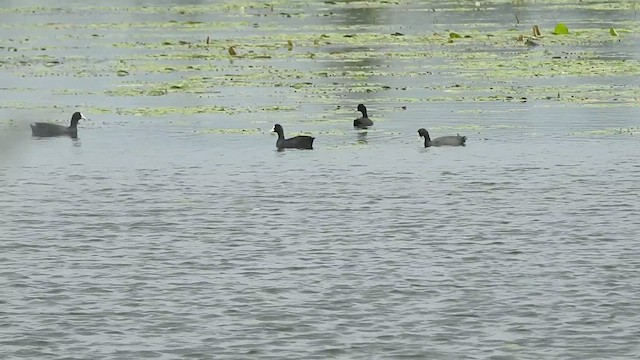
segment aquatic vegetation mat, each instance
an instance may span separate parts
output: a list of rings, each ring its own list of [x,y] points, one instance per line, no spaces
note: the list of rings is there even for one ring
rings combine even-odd
[[[503,1],[489,3],[431,2],[418,4],[407,0],[375,2],[278,0],[265,3],[253,1],[228,1],[185,6],[151,6],[3,7],[0,12],[8,21],[1,24],[0,65],[4,76],[26,82],[6,88],[34,89],[36,80],[51,84],[51,94],[67,98],[80,97],[89,105],[92,98],[106,97],[100,108],[111,113],[154,117],[181,114],[222,113],[236,115],[253,112],[288,112],[302,104],[333,105],[366,100],[395,104],[423,102],[535,102],[545,107],[579,103],[589,106],[638,106],[640,85],[628,79],[640,76],[640,59],[637,54],[640,29],[633,2],[604,3],[595,1],[572,2],[561,0],[549,4]],[[534,23],[535,17],[527,14],[545,14],[553,10],[560,16],[577,9],[592,16],[580,19],[562,18],[542,24]],[[328,106],[328,114],[318,114],[318,121],[334,121],[340,111]],[[282,104],[271,108],[246,106],[247,100]],[[490,21],[501,10],[510,16],[509,22]],[[189,99],[183,106],[166,106],[167,99]],[[393,16],[407,16],[407,24],[394,22]],[[601,21],[603,13],[617,19],[614,23]],[[146,99],[143,107],[128,98]],[[2,107],[10,107],[12,102],[3,99]],[[88,15],[97,21],[79,21]]]

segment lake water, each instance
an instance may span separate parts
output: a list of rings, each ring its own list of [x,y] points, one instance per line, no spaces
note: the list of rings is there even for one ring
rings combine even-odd
[[[75,359],[274,358],[327,359],[608,359],[637,358],[640,353],[640,253],[637,242],[640,231],[640,136],[638,69],[640,42],[638,21],[624,4],[585,2],[579,7],[532,3],[401,2],[397,4],[285,1],[270,4],[230,2],[156,5],[134,1],[98,7],[79,2],[55,8],[40,2],[8,2],[1,11],[0,123],[0,358]],[[30,121],[66,123],[76,109],[92,120],[79,123],[79,138],[31,138]],[[302,132],[315,135],[314,151],[275,151],[275,136],[267,132],[275,122],[283,125],[286,136]],[[424,148],[416,130],[425,126],[434,137],[459,133],[468,137],[467,147]],[[359,102],[367,104],[375,126],[364,132],[351,128]],[[532,24],[540,25],[545,36],[538,47],[528,48],[514,39],[520,34],[529,35]],[[556,21],[549,13],[578,31],[562,40],[550,34]],[[571,66],[595,70],[585,75],[572,74]],[[609,27],[616,27],[621,37],[609,36]],[[472,37],[449,39],[452,31]],[[232,44],[239,55],[227,54]]]

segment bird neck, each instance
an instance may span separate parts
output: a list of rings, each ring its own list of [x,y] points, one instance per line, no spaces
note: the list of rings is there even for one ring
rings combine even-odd
[[[431,141],[429,135],[427,135],[423,138],[425,138],[424,143],[424,147],[430,147],[431,145]]]

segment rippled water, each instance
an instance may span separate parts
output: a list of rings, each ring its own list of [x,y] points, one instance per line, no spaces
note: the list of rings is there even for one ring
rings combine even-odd
[[[19,99],[34,104],[61,102],[60,119],[76,104],[113,103],[106,113],[84,114],[93,119],[80,125],[79,138],[31,139],[27,124],[32,112],[3,99],[2,116],[16,120],[2,126],[0,174],[0,358],[269,358],[574,359],[635,358],[640,352],[640,252],[636,244],[640,227],[638,113],[637,106],[592,107],[552,102],[372,102],[377,95],[349,93],[339,116],[330,111],[336,107],[292,91],[288,96],[300,109],[283,113],[252,111],[235,114],[180,114],[165,116],[124,116],[117,112],[128,107],[212,101],[192,94],[128,99],[93,95],[53,95],[54,82],[37,90],[50,96]],[[212,98],[242,108],[255,102],[287,104],[286,91],[275,88],[222,92]],[[314,151],[275,151],[275,137],[267,132],[274,122],[282,122],[287,134],[304,130],[317,136]],[[460,133],[469,137],[466,148],[424,148],[415,130],[428,126],[433,136]],[[353,131],[349,125],[356,114],[350,106],[367,99],[375,126],[367,131]],[[16,98],[26,96],[19,79],[8,70],[1,75],[14,81],[3,93]],[[81,86],[76,78],[66,80],[83,89],[109,88],[108,81]],[[18,13],[12,17],[14,24],[32,15]],[[246,132],[210,131],[218,129],[254,129]],[[444,12],[464,23],[469,18]],[[28,75],[26,82],[40,81]]]

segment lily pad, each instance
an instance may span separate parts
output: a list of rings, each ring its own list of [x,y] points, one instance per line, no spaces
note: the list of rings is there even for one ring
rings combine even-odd
[[[558,23],[555,28],[553,34],[558,35],[564,35],[569,34],[569,30],[567,26],[563,23]]]

